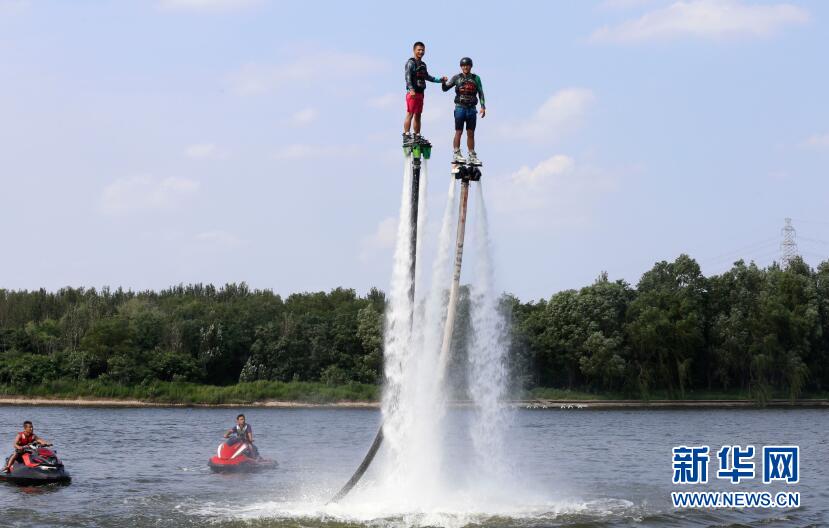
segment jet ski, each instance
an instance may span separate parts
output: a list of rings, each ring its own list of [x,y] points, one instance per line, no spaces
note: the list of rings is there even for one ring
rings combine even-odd
[[[250,472],[274,468],[278,465],[276,461],[264,458],[255,453],[253,446],[236,435],[232,435],[218,446],[216,455],[210,458],[208,465],[213,472]]]
[[[9,472],[0,471],[0,481],[3,481],[26,486],[58,483],[67,485],[72,479],[54,450],[35,442],[24,447],[20,460],[16,461]]]

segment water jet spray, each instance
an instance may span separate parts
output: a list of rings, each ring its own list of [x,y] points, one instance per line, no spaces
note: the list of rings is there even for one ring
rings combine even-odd
[[[409,243],[409,256],[410,260],[409,273],[410,286],[408,296],[410,307],[409,327],[414,325],[414,313],[417,253],[418,245],[418,229],[421,169],[424,161],[430,158],[432,145],[425,138],[421,138],[416,141],[406,141],[403,145],[404,154],[410,162],[412,176],[411,180],[409,210],[409,230],[410,234]],[[360,480],[374,459],[383,441],[383,424],[381,424],[369,449],[353,475],[334,497],[328,502],[337,502],[346,496]]]

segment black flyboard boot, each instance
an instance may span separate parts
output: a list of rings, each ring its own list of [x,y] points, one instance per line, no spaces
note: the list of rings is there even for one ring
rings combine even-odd
[[[479,160],[474,164],[470,163],[467,161],[463,163],[453,161],[451,164],[451,172],[455,177],[455,179],[466,181],[480,181],[481,177],[481,172],[480,168],[482,165]]]

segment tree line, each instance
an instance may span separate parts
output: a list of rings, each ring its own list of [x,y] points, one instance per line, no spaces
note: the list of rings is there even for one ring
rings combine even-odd
[[[603,273],[591,286],[555,293],[548,299],[528,303],[504,293],[500,304],[510,332],[505,341],[515,389],[546,387],[643,397],[659,394],[681,399],[690,391],[741,391],[761,400],[783,393],[792,398],[829,389],[829,260],[813,269],[800,260],[764,268],[738,261],[725,273],[705,278],[693,259],[684,254],[672,262],[662,261],[643,274],[635,288],[623,280],[612,281]],[[55,292],[0,290],[0,384],[16,388],[60,380],[92,380],[125,385],[149,384],[158,381],[183,381],[215,385],[261,380],[322,382],[329,385],[382,382],[385,294],[375,288],[362,297],[350,289],[293,294],[284,298],[268,290],[253,290],[243,283],[218,286],[197,284],[143,292],[106,289],[65,288]],[[469,322],[469,295],[464,291],[459,308],[451,369],[458,380],[463,378]]]

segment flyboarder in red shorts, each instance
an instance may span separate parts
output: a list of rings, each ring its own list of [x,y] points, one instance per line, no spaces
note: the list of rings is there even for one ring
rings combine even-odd
[[[425,50],[425,45],[418,41],[413,46],[413,57],[408,60],[405,66],[405,77],[407,92],[406,98],[407,108],[403,136],[404,143],[420,141],[421,119],[426,81],[437,83],[445,82],[448,77],[436,78],[428,73],[426,64],[422,60]],[[412,126],[414,120],[414,134],[410,133]]]

